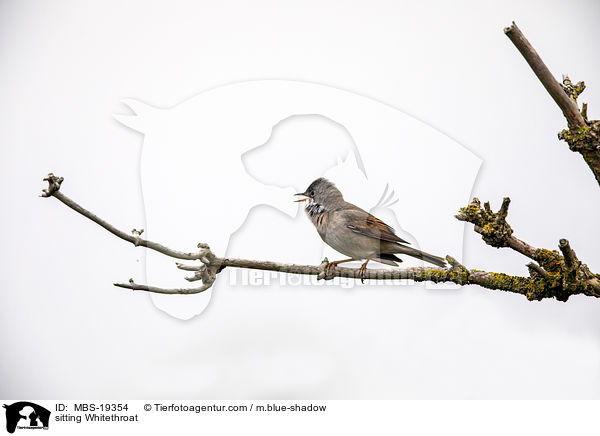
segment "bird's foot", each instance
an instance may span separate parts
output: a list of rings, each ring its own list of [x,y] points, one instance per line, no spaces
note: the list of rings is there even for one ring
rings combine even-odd
[[[334,268],[338,265],[338,262],[334,262],[336,261],[332,262],[328,262],[326,266],[325,267],[325,274],[328,275],[329,275]]]
[[[327,258],[324,258],[324,259],[321,265],[323,268],[323,276],[333,278],[333,271],[340,263],[344,263],[353,261],[356,259],[349,258],[351,259],[347,259],[330,262]]]
[[[364,283],[366,270],[367,265],[368,261],[361,265],[361,266],[358,271],[361,281],[361,283]]]

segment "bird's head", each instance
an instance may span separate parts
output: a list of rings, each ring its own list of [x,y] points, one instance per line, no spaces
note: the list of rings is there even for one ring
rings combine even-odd
[[[295,201],[300,202],[307,201],[305,208],[309,214],[312,213],[320,213],[326,211],[335,209],[338,205],[344,201],[341,193],[332,182],[324,178],[318,178],[310,184],[308,188],[302,193],[295,194],[295,195],[304,197]]]

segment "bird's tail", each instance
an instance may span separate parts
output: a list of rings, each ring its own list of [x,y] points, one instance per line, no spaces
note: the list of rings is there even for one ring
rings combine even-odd
[[[441,267],[446,266],[446,262],[444,258],[427,253],[413,248],[398,244],[398,247],[395,251],[395,253],[403,254],[411,256],[417,258],[435,265]]]

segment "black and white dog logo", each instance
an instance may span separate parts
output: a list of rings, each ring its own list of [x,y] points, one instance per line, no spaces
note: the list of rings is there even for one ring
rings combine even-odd
[[[2,405],[6,410],[6,428],[9,433],[13,433],[17,428],[22,429],[48,429],[50,415],[50,411],[43,407],[31,402],[22,401],[7,405]]]

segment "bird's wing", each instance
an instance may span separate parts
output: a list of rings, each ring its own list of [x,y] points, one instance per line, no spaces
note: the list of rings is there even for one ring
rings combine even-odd
[[[358,208],[354,209],[346,210],[343,212],[347,215],[348,221],[347,227],[352,231],[359,234],[373,238],[391,242],[410,244],[410,243],[397,236],[393,228],[374,216],[361,209]]]

